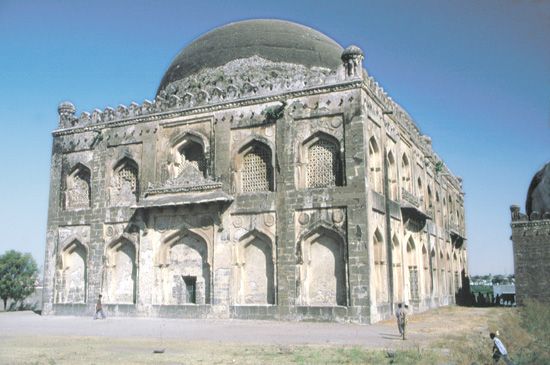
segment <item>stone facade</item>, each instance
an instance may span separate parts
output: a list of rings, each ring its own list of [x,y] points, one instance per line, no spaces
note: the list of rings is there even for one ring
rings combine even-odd
[[[528,193],[526,207],[527,214],[520,213],[520,207],[516,205],[511,206],[511,222],[514,257],[514,265],[516,292],[516,302],[520,305],[524,303],[525,299],[533,299],[550,304],[550,206],[548,202],[550,182],[550,162],[542,170],[537,173],[533,179]]]
[[[206,66],[177,79],[178,72],[168,72],[154,101],[79,114],[70,102],[59,105],[59,128],[54,131],[44,284],[44,314],[92,314],[97,295],[102,294],[108,311],[117,315],[338,320],[368,323],[391,317],[393,305],[404,300],[419,310],[453,303],[467,267],[462,184],[432,150],[431,142],[402,108],[392,101],[362,66],[363,52],[355,46],[344,49],[332,42],[332,67],[314,64],[318,58],[274,57],[261,45],[253,55],[243,56],[243,49],[233,49],[234,60],[207,60]],[[235,24],[272,34],[282,26],[286,37],[309,35],[316,39],[329,39],[312,29],[281,21],[248,21]],[[233,24],[208,33],[207,37],[227,36]],[[201,38],[182,52],[183,56],[200,49]],[[286,41],[271,40],[278,49],[284,49]]]

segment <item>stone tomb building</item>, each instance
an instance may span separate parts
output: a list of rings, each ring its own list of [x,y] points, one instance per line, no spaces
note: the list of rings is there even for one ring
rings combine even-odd
[[[518,205],[511,205],[511,222],[514,259],[514,266],[516,290],[516,302],[520,305],[525,304],[525,299],[534,299],[541,302],[550,303],[550,170],[550,161],[533,177],[529,187],[526,202],[526,214],[521,213]]]
[[[421,134],[416,124],[362,68],[363,52],[353,45],[345,49],[323,34],[295,23],[273,20],[254,20],[229,24],[205,34],[180,52],[164,75],[154,100],[77,114],[70,102],[59,105],[59,128],[54,131],[44,285],[44,314],[91,314],[99,293],[112,315],[340,320],[367,323],[390,317],[395,303],[405,301],[420,310],[452,303],[461,284],[460,276],[467,268],[462,181],[451,173],[432,149],[430,138]]]

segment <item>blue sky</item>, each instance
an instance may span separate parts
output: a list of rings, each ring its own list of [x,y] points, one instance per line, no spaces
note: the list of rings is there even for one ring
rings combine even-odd
[[[440,1],[270,1],[215,1],[203,3],[188,1],[20,1],[0,0],[0,122],[2,127],[0,148],[1,188],[0,219],[4,226],[0,241],[0,253],[11,248],[31,253],[42,266],[44,257],[51,142],[51,132],[57,125],[57,104],[68,99],[76,105],[78,113],[153,98],[165,70],[179,50],[206,31],[229,22],[253,18],[279,18],[298,22],[317,29],[345,46],[356,43],[366,54],[364,65],[392,97],[410,113],[424,133],[432,137],[434,148],[455,174],[464,178],[470,274],[513,273],[513,266],[509,206],[514,203],[524,206],[527,188],[533,175],[550,157],[550,1],[472,0]]]

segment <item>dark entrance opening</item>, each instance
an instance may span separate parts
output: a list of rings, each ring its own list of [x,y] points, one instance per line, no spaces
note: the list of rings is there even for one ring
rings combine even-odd
[[[185,293],[186,297],[186,302],[196,304],[196,277],[194,276],[183,276],[183,280],[185,285],[186,291]]]

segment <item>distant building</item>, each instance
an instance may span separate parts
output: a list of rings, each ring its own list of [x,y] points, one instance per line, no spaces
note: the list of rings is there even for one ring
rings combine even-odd
[[[516,301],[520,305],[529,297],[543,302],[550,303],[550,163],[547,163],[533,178],[528,191],[526,206],[526,214],[520,213],[520,207],[516,205],[511,205],[511,223],[514,254],[515,284],[516,288]]]
[[[44,314],[90,314],[100,293],[108,311],[119,315],[343,320],[369,323],[391,317],[396,302],[407,301],[416,311],[453,303],[467,269],[462,181],[453,175],[433,150],[431,141],[404,110],[388,96],[363,67],[363,52],[353,45],[345,49],[318,31],[293,23],[274,20],[252,20],[230,24],[211,31],[187,46],[175,59],[163,77],[154,101],[77,114],[70,102],[59,105],[59,128],[54,131],[44,286]]]

